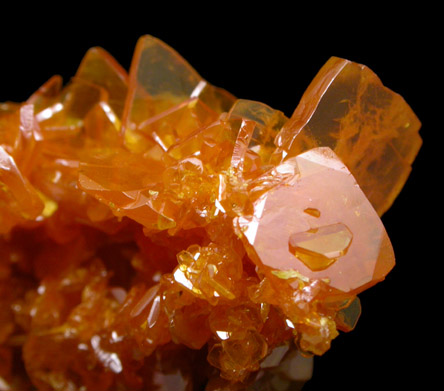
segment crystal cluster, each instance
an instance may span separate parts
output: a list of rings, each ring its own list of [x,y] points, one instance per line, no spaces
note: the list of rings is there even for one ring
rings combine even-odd
[[[80,390],[228,390],[285,388],[303,363],[299,356],[322,355],[340,331],[352,331],[360,314],[358,293],[382,280],[395,264],[393,250],[379,216],[389,208],[405,182],[422,141],[417,133],[421,124],[402,98],[382,85],[376,75],[365,66],[334,57],[328,61],[310,85],[291,118],[259,102],[239,99],[203,80],[173,49],[150,35],[139,39],[128,75],[108,53],[98,47],[88,50],[75,76],[64,87],[58,75],[48,81],[24,103],[1,103],[0,107],[0,390]]]

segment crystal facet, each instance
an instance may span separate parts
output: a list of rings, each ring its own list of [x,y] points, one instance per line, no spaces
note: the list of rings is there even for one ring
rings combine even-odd
[[[250,186],[254,205],[253,215],[234,218],[246,241],[251,247],[247,246],[252,260],[272,270],[287,271],[295,271],[311,279],[328,280],[330,286],[343,292],[356,293],[384,278],[394,265],[394,255],[386,232],[377,214],[348,170],[328,147],[313,149],[288,160],[273,169],[273,184],[268,178],[270,172],[259,178]],[[319,211],[319,217],[313,216],[305,212],[308,208]],[[261,194],[255,199],[254,193]]]
[[[239,99],[207,82],[173,49],[154,37],[144,36],[138,41],[129,74],[102,48],[91,48],[86,54],[75,76],[64,86],[59,75],[51,78],[25,102],[0,104],[0,389],[77,390],[217,390],[296,389],[312,375],[313,355],[324,354],[341,331],[352,331],[362,311],[357,294],[383,279],[395,264],[393,250],[379,216],[387,210],[403,186],[421,142],[418,119],[400,96],[387,89],[367,67],[333,56],[314,79],[291,118],[261,102]]]
[[[380,216],[389,208],[402,188],[411,170],[411,165],[417,154],[422,143],[418,133],[421,123],[402,97],[382,85],[378,77],[366,66],[343,59],[332,57],[319,72],[308,88],[291,118],[283,127],[276,138],[276,157],[285,159],[317,146],[329,146],[348,167]]]

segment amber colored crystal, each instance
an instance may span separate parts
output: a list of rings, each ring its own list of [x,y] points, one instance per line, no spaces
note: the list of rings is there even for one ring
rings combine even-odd
[[[419,151],[422,141],[418,133],[420,122],[402,97],[385,87],[374,73],[366,66],[338,58],[332,57],[319,72],[304,94],[299,105],[288,122],[284,125],[276,139],[276,159],[285,159],[317,146],[327,146],[334,150],[350,170],[380,216],[389,208],[402,188],[411,170],[411,164]]]
[[[378,78],[365,66],[332,57],[314,79],[291,118],[263,103],[239,99],[205,81],[176,51],[157,39],[146,35],[138,41],[129,74],[102,48],[91,48],[86,54],[75,76],[64,86],[59,75],[51,78],[25,102],[0,104],[0,389],[11,390],[192,390],[292,389],[311,376],[312,360],[306,357],[325,353],[340,331],[352,331],[362,311],[357,294],[383,279],[394,265],[394,253],[379,216],[388,209],[405,182],[421,142],[418,132],[420,123],[403,99],[382,85]]]

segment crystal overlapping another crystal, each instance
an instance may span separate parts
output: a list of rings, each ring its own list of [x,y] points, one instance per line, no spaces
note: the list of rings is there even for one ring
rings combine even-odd
[[[188,389],[237,390],[275,385],[281,390],[309,377],[312,363],[307,356],[326,352],[339,331],[352,331],[360,315],[359,293],[383,279],[395,264],[393,250],[379,216],[388,208],[405,182],[420,144],[419,121],[401,97],[383,86],[377,77],[365,66],[332,57],[312,82],[291,118],[265,104],[237,98],[203,80],[179,54],[155,37],[143,36],[137,45],[129,74],[101,48],[89,49],[73,79],[63,86],[60,77],[54,76],[23,104],[4,103],[0,107],[0,388],[45,390]]]

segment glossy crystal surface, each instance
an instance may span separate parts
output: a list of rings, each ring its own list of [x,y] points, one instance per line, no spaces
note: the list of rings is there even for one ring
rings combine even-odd
[[[276,159],[285,159],[317,146],[328,146],[337,154],[350,170],[379,215],[383,214],[391,205],[406,181],[411,169],[411,164],[415,158],[422,143],[418,131],[421,125],[417,117],[402,97],[384,86],[380,80],[368,67],[343,59],[332,57],[319,72],[304,94],[298,106],[290,119],[281,130],[276,140]]]
[[[237,98],[205,81],[178,53],[155,37],[145,36],[138,41],[129,74],[102,48],[91,48],[86,54],[75,76],[65,85],[56,75],[24,102],[0,104],[0,389],[11,390],[198,390],[294,389],[311,376],[312,360],[306,356],[324,354],[340,331],[352,331],[362,311],[356,294],[382,280],[395,264],[393,250],[379,216],[391,205],[404,183],[421,142],[418,119],[400,96],[387,89],[367,67],[346,60],[331,58],[312,82],[291,118],[265,104]]]

